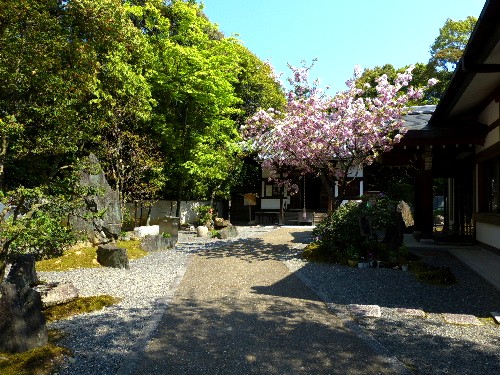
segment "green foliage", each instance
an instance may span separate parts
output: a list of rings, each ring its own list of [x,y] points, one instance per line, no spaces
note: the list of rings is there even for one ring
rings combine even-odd
[[[477,18],[470,16],[463,20],[455,21],[448,18],[443,26],[439,31],[439,34],[432,45],[430,49],[431,56],[430,63],[436,66],[437,70],[442,70],[450,72],[454,71],[458,62],[462,56],[471,34],[477,21]]]
[[[369,254],[379,257],[383,257],[386,250],[384,245],[378,242],[382,239],[379,238],[377,233],[384,229],[389,223],[392,217],[391,213],[394,209],[396,203],[386,198],[381,197],[377,200],[376,204],[366,201],[360,203],[351,201],[346,204],[339,207],[317,225],[313,231],[313,237],[317,238],[319,243],[332,254],[331,257],[341,259],[357,259],[360,257],[369,257]],[[369,223],[372,228],[371,235],[368,236],[362,235],[361,227],[364,219],[364,224]]]
[[[211,226],[216,216],[213,207],[212,207],[208,205],[199,205],[201,206],[197,206],[194,210],[197,215],[197,220],[199,224],[200,225],[206,225]]]
[[[67,318],[79,314],[93,312],[112,305],[118,303],[121,299],[107,295],[99,295],[101,296],[79,297],[74,300],[64,304],[49,307],[43,310],[43,314],[48,322]]]
[[[220,232],[218,230],[214,229],[212,229],[211,231],[210,229],[210,234],[212,238],[221,238]]]
[[[19,186],[34,187],[46,184],[57,176],[59,169],[73,164],[75,160],[90,152],[97,155],[112,186],[120,192],[122,200],[166,198],[197,198],[212,199],[216,196],[227,196],[242,167],[239,125],[259,107],[280,107],[284,102],[283,93],[269,66],[261,61],[234,38],[226,38],[202,12],[202,6],[194,1],[75,0],[65,1],[4,0],[0,12],[0,139],[0,190],[14,189]]]
[[[328,248],[322,244],[317,242],[313,243],[307,245],[304,249],[301,256],[309,261],[319,262],[336,263],[343,263],[346,259],[338,252],[333,252]]]
[[[446,286],[456,284],[457,280],[455,276],[449,267],[441,267],[435,266],[422,262],[412,262],[409,269],[414,276],[420,281],[428,284],[442,286]]]
[[[1,200],[4,208],[0,215],[0,280],[3,280],[5,263],[12,254],[21,253],[33,254],[38,259],[61,255],[64,249],[75,243],[77,239],[75,233],[61,223],[78,205],[79,201],[62,194],[55,195],[42,188],[29,189],[21,187],[2,195]]]
[[[10,354],[12,353],[0,353],[0,373],[3,375],[52,375],[57,367],[63,364],[65,358],[71,355],[70,350],[61,346],[57,346],[53,343],[49,343],[49,345],[33,349],[23,353]],[[51,331],[49,331],[49,341],[51,335]]]
[[[78,244],[64,251],[62,255],[54,258],[41,260],[36,262],[36,267],[37,271],[63,271],[80,268],[92,268],[101,267],[97,261],[96,248],[88,244]],[[117,241],[117,246],[126,249],[129,260],[137,259],[148,255],[148,253],[140,248],[140,241],[136,240],[131,241]]]

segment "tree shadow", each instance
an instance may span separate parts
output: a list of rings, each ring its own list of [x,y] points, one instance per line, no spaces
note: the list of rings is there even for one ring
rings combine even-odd
[[[372,373],[393,374],[393,371],[351,332],[345,329],[330,316],[326,321],[317,318],[318,314],[325,314],[323,304],[306,301],[302,304],[290,303],[283,299],[275,300],[255,295],[252,299],[234,299],[230,297],[211,301],[189,298],[179,300],[168,309],[161,322],[155,336],[139,359],[136,374],[280,374],[333,374],[338,373],[361,374]]]

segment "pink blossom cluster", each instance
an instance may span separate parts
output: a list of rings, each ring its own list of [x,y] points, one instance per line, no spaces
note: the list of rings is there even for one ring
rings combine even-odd
[[[293,75],[288,80],[292,88],[288,91],[286,108],[282,113],[272,109],[259,111],[247,121],[242,131],[251,148],[257,152],[263,168],[272,172],[294,169],[304,173],[317,173],[327,171],[341,178],[347,175],[348,168],[372,163],[378,155],[391,149],[393,145],[399,142],[405,133],[403,117],[407,111],[409,101],[422,98],[424,88],[410,87],[413,66],[398,75],[392,84],[384,74],[376,80],[377,97],[373,98],[363,97],[364,91],[355,85],[362,72],[357,66],[353,77],[346,82],[347,89],[331,97],[319,90],[315,81],[311,86],[308,82],[309,67],[296,68],[291,67]],[[429,81],[429,86],[436,83]]]

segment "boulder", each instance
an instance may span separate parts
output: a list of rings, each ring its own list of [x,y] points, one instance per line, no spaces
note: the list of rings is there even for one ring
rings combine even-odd
[[[166,250],[174,247],[177,241],[177,237],[167,237],[167,238],[162,235],[150,235],[144,237],[141,241],[141,248],[144,250],[149,252],[156,251]]]
[[[238,236],[238,232],[236,227],[234,226],[227,226],[219,230],[219,237],[222,239],[224,239],[236,237]]]
[[[44,308],[69,302],[78,298],[79,294],[78,289],[70,282],[56,282],[52,283],[39,285],[34,288],[38,293],[39,291],[41,297],[43,308]]]
[[[98,263],[106,267],[120,268],[129,269],[129,262],[126,249],[120,248],[113,244],[107,244],[103,245],[99,245],[97,251],[97,259]]]
[[[166,233],[172,236],[173,237],[178,237],[179,219],[178,217],[165,217],[159,224],[159,234],[163,234]]]
[[[18,288],[15,284],[5,282],[0,285],[0,351],[14,353],[19,353],[39,347],[44,346],[48,344],[48,338],[45,319],[42,313],[42,304],[40,294],[31,288],[27,287]]]
[[[215,218],[214,225],[215,229],[220,229],[229,226],[231,226],[231,224],[229,220],[226,220],[222,218]]]
[[[12,261],[12,265],[8,274],[6,281],[12,284],[15,284],[19,288],[33,286],[39,282],[36,272],[35,265],[35,257],[30,254],[18,254],[13,257]]]
[[[160,234],[159,225],[152,225],[150,226],[145,226],[135,227],[134,230],[134,236],[140,238],[142,238],[146,236],[152,236]]]
[[[74,229],[85,233],[90,241],[97,244],[110,242],[116,240],[120,234],[122,217],[120,204],[119,193],[111,188],[106,179],[96,155],[90,154],[86,162],[86,168],[80,174],[80,186],[87,188],[91,191],[98,193],[89,195],[84,198],[85,206],[78,215],[71,216],[69,222]],[[93,217],[87,219],[90,213]]]
[[[201,226],[201,225],[196,228],[198,238],[199,237],[207,237],[209,233],[209,230],[207,226]]]

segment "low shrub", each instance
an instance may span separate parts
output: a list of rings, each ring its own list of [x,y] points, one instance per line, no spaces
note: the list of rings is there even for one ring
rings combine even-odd
[[[338,208],[330,215],[317,225],[313,231],[313,235],[323,247],[331,253],[333,258],[350,259],[355,260],[361,257],[382,259],[390,257],[387,253],[388,247],[384,244],[380,242],[386,227],[390,224],[394,217],[393,213],[397,204],[397,202],[379,196],[376,202],[365,201],[359,202],[352,201]]]
[[[409,268],[412,274],[420,281],[428,284],[442,286],[446,286],[456,284],[457,280],[455,276],[449,267],[443,266],[434,266],[427,263],[421,262],[413,262]]]

